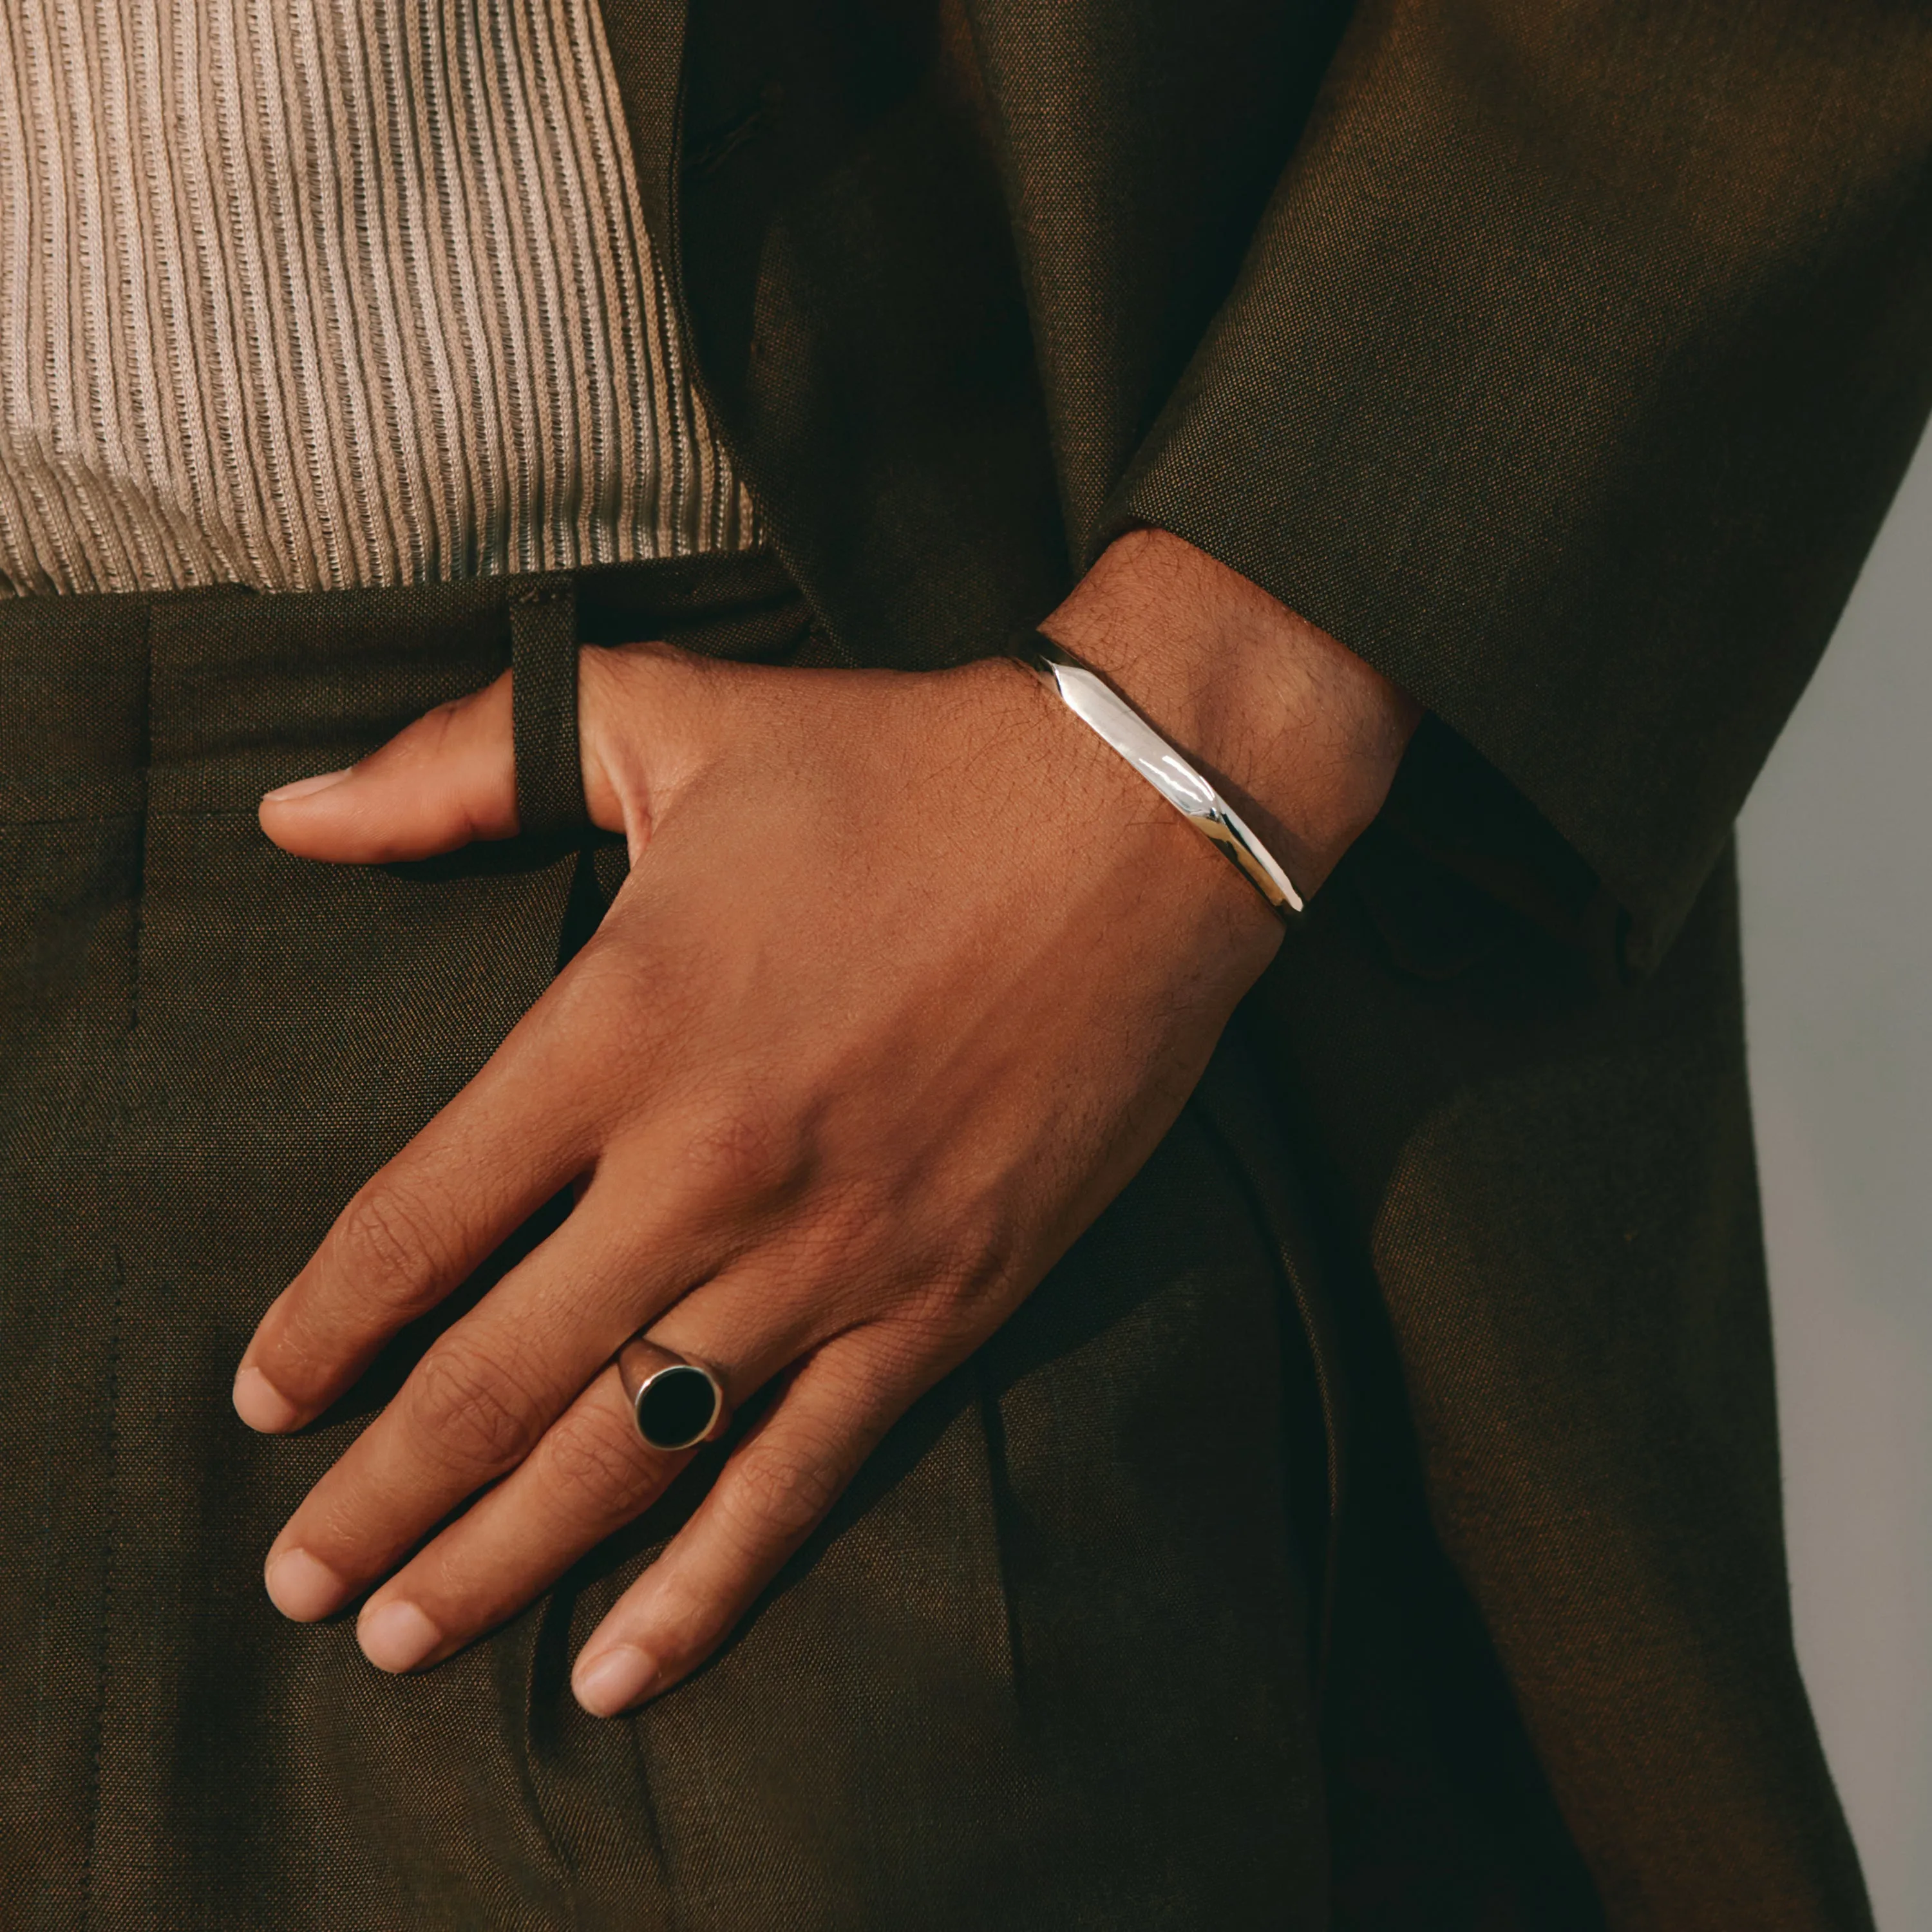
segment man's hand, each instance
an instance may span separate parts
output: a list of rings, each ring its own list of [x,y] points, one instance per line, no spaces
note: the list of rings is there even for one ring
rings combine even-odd
[[[715,1648],[909,1404],[992,1332],[1139,1166],[1178,1114],[1234,1004],[1272,957],[1280,928],[1259,898],[1213,848],[1018,667],[1001,662],[924,676],[741,668],[644,646],[584,654],[580,688],[586,797],[595,821],[628,836],[633,869],[598,932],[473,1082],[350,1202],[316,1256],[263,1318],[237,1375],[236,1408],[257,1429],[299,1427],[342,1396],[396,1330],[437,1305],[542,1203],[574,1181],[578,1201],[562,1226],[432,1344],[397,1396],[316,1486],[269,1552],[268,1590],[287,1615],[315,1619],[364,1594],[360,1641],[384,1669],[430,1664],[505,1619],[656,1498],[688,1458],[649,1450],[636,1436],[610,1358],[636,1330],[720,1370],[732,1404],[780,1384],[689,1521],[586,1644],[573,1681],[587,1708],[611,1714],[673,1684]],[[1220,778],[1308,887],[1379,805],[1413,718],[1407,701],[1322,634],[1176,540],[1145,533],[1117,544],[1048,628],[1104,668]],[[418,858],[516,830],[508,680],[424,718],[352,771],[265,800],[263,828],[292,853],[346,863]]]

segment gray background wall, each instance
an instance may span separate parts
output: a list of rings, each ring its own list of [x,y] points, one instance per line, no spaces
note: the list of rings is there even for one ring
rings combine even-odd
[[[1749,1037],[1775,1319],[1797,1642],[1826,1745],[1864,1859],[1881,1932],[1919,1932],[1932,1924],[1932,439],[1919,454],[1822,668],[1750,799],[1741,825]]]

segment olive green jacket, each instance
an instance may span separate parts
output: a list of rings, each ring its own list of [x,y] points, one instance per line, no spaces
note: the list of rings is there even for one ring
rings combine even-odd
[[[1424,702],[1431,715],[1390,804],[1257,993],[1243,1022],[1298,1154],[1324,1372],[1361,1386],[1342,1480],[1395,1521],[1408,1461],[1429,1520],[1610,1922],[1622,1926],[1856,1926],[1865,1908],[1791,1656],[1727,846],[1734,816],[1831,632],[1932,401],[1932,16],[1880,0],[604,0],[652,227],[674,268],[702,382],[791,568],[838,647],[858,662],[926,664],[988,652],[1049,606],[1116,530],[1143,520],[1186,536],[1321,625]],[[1346,1683],[1349,1504],[1343,1502],[1333,1671]]]

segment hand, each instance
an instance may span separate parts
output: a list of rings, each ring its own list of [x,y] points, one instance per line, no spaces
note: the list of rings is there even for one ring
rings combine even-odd
[[[1212,848],[1018,667],[999,661],[941,674],[800,671],[728,665],[643,646],[584,656],[580,695],[586,798],[595,821],[627,836],[633,869],[598,932],[473,1082],[350,1202],[316,1256],[263,1318],[237,1374],[236,1407],[256,1428],[299,1427],[345,1393],[392,1334],[442,1300],[542,1203],[574,1181],[578,1202],[562,1226],[430,1346],[398,1396],[311,1491],[268,1554],[269,1593],[291,1617],[321,1618],[368,1590],[358,1631],[372,1662],[400,1670],[436,1662],[512,1614],[657,1497],[686,1461],[639,1442],[610,1360],[635,1330],[719,1370],[732,1405],[778,1384],[694,1515],[585,1645],[573,1678],[581,1702],[608,1714],[669,1686],[706,1656],[818,1522],[890,1424],[995,1328],[1144,1161],[1179,1112],[1235,1003],[1272,957],[1280,928],[1256,894]],[[516,830],[508,679],[422,720],[351,772],[270,795],[263,828],[292,853],[352,863],[421,857]],[[1170,603],[1169,638],[1200,622],[1198,591],[1172,574],[1132,595],[1132,555],[1173,566],[1162,538],[1097,568],[1052,626],[1084,655],[1116,633],[1139,639],[1148,681],[1174,698],[1184,681],[1146,640]],[[1310,754],[1306,810],[1244,790],[1264,824],[1291,811],[1305,878],[1376,808],[1406,734],[1393,694],[1377,752],[1386,769]],[[1298,626],[1316,685],[1380,680],[1318,633]],[[1230,610],[1268,599],[1214,565]],[[1360,718],[1332,703],[1323,716],[1361,738]]]

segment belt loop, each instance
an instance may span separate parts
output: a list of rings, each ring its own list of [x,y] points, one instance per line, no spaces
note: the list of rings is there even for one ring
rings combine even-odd
[[[582,783],[578,708],[578,650],[574,584],[566,582],[516,592],[508,607],[513,666],[513,722],[518,818],[521,834],[547,838],[578,839],[590,829]]]

